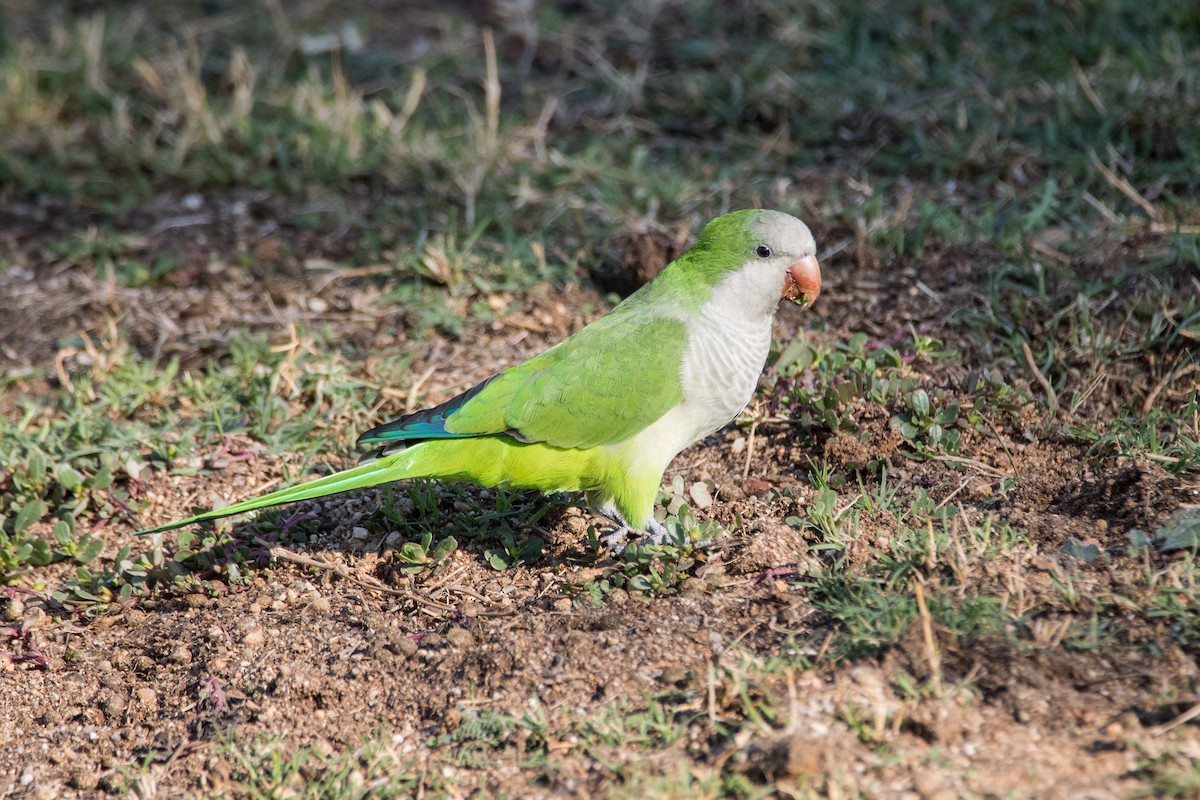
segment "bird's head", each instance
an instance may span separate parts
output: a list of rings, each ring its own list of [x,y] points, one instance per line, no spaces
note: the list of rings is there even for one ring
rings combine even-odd
[[[798,219],[782,212],[756,209],[733,212],[714,219],[705,226],[694,246],[678,260],[688,272],[711,289],[713,299],[772,315],[781,297],[808,307],[820,293],[821,277],[814,238],[806,225]]]

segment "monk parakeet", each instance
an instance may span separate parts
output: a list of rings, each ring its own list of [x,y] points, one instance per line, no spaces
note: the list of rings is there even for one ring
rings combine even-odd
[[[773,210],[744,210],[718,217],[704,227],[695,245],[608,314],[537,356],[496,374],[450,400],[368,430],[357,442],[372,449],[357,467],[153,529],[149,533],[262,508],[417,477],[558,492],[581,492],[593,508],[620,525],[616,540],[635,529],[650,533],[649,542],[662,543],[668,532],[654,519],[653,508],[665,468],[680,451],[730,422],[751,399],[769,351],[774,313],[781,298],[810,305],[821,289],[813,235],[799,219]]]

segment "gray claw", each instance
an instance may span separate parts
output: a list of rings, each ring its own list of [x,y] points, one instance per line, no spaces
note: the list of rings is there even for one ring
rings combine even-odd
[[[619,554],[623,552],[628,543],[630,535],[633,531],[628,525],[621,525],[610,530],[604,533],[600,534],[599,539],[604,546],[615,554]]]
[[[604,533],[600,534],[599,539],[602,544],[615,555],[622,555],[626,548],[631,542],[631,538],[643,545],[681,545],[685,543],[679,541],[663,524],[652,518],[646,524],[647,531],[642,531],[624,523]],[[606,513],[610,518],[620,520],[620,516],[614,513]]]
[[[671,543],[673,538],[670,532],[663,524],[652,518],[647,523],[648,533],[644,540],[644,543],[654,545],[661,545]]]

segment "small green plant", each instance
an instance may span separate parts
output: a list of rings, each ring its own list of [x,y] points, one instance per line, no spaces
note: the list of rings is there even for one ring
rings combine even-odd
[[[45,505],[40,499],[33,499],[21,506],[16,512],[11,521],[0,515],[0,584],[7,585],[27,566],[43,566],[52,562],[53,556],[48,543],[41,539],[27,534],[29,526],[45,513]]]
[[[867,334],[856,333],[844,344],[831,349],[816,348],[801,339],[786,348],[775,363],[777,376],[773,388],[771,406],[778,416],[798,422],[803,429],[824,428],[832,432],[862,436],[868,435],[871,425],[860,421],[863,417],[873,418],[872,406],[885,408],[891,418],[890,424],[913,448],[908,454],[919,459],[957,451],[962,436],[955,428],[959,421],[960,400],[947,392],[926,390],[920,386],[922,381],[913,366],[918,363],[934,365],[954,360],[958,354],[933,337],[911,329],[911,355],[886,344],[871,341]],[[859,466],[877,470],[880,462],[873,460]],[[810,384],[798,380],[801,373],[816,379]],[[982,424],[979,413],[972,417],[972,424]]]
[[[527,758],[543,755],[547,744],[546,721],[541,707],[535,707],[518,717],[501,713],[488,708],[477,708],[461,704],[457,708],[459,719],[453,730],[432,738],[428,742],[429,748],[450,748],[449,761],[474,768],[484,768],[495,757],[493,751],[512,749]]]
[[[1132,773],[1148,782],[1149,786],[1133,795],[1134,797],[1193,798],[1200,792],[1200,765],[1191,754],[1176,751],[1172,748],[1148,752],[1135,742],[1134,745],[1142,752]]]
[[[175,592],[196,592],[218,595],[228,590],[228,584],[245,582],[249,569],[265,566],[269,558],[266,550],[257,544],[249,544],[217,530],[197,532],[185,530],[178,532],[174,546],[170,548],[154,541],[146,552],[136,553],[127,545],[120,548],[112,559],[100,559],[96,567],[81,563],[70,578],[50,594],[64,608],[91,616],[100,615],[156,591]],[[81,541],[88,550],[99,550],[95,540],[85,536]]]
[[[813,496],[807,515],[803,523],[822,534],[823,538],[827,541],[834,538],[838,514],[837,502],[839,497],[834,490],[826,487],[817,490]],[[788,518],[798,523],[803,522],[798,518]]]
[[[1166,553],[1184,550],[1200,553],[1200,510],[1193,508],[1183,509],[1175,513],[1167,525],[1155,531],[1153,541],[1139,530],[1131,531],[1130,537],[1135,546],[1139,544],[1148,544],[1151,540],[1156,544],[1159,551]]]
[[[306,800],[401,800],[417,793],[417,769],[399,757],[389,735],[377,733],[339,752],[327,753],[316,747],[295,745],[278,736],[249,741],[238,741],[230,730],[217,744],[215,751],[230,760],[235,780],[245,796],[258,799],[288,797]],[[437,776],[419,780],[424,789],[437,784]]]
[[[76,517],[71,513],[79,508],[78,500],[82,493],[85,481],[81,475],[67,464],[56,467],[56,482],[42,481],[45,476],[42,457],[38,454],[32,459],[31,472],[23,475],[24,481],[11,476],[10,489],[26,494],[43,489],[49,498],[62,497],[52,531],[52,543],[30,533],[30,528],[49,513],[50,506],[42,497],[34,496],[17,505],[9,500],[10,517],[0,512],[0,586],[11,582],[23,567],[43,566],[57,560],[70,559],[83,565],[95,559],[103,548],[103,541],[88,532],[76,533]]]
[[[685,490],[683,478],[677,474],[672,481],[670,491],[660,491],[656,505],[656,518],[667,530],[670,536],[669,543],[683,547],[715,541],[725,532],[719,522],[713,519],[698,520],[689,500],[695,503],[698,496],[704,502],[711,504],[711,483],[707,486],[702,483],[693,486],[691,490]]]
[[[89,266],[100,277],[112,277],[122,284],[134,287],[155,285],[185,264],[178,254],[170,251],[150,252],[148,240],[143,235],[102,232],[93,227],[52,248],[55,253],[68,263]]]
[[[599,607],[603,605],[605,601],[617,587],[614,582],[605,577],[600,579],[586,583],[582,588],[582,594],[593,607]]]
[[[1110,458],[1114,456],[1127,456],[1147,458],[1158,463],[1169,472],[1180,474],[1200,468],[1200,429],[1196,425],[1200,418],[1200,391],[1194,391],[1189,394],[1183,407],[1171,410],[1155,408],[1142,416],[1126,405],[1104,430],[1087,425],[1072,425],[1068,431],[1080,441],[1089,443],[1089,455],[1095,458]]]
[[[11,517],[11,525],[0,526],[19,537],[34,523],[46,516],[52,507],[60,521],[70,520],[68,532],[74,534],[74,518],[85,513],[110,510],[107,493],[113,482],[113,474],[117,466],[117,453],[89,452],[71,454],[68,459],[50,466],[50,458],[39,448],[31,448],[23,454],[17,449],[15,436],[6,452],[5,443],[0,436],[0,470],[5,470],[6,477],[0,481],[0,517]],[[60,538],[60,545],[73,550],[76,546]],[[81,472],[72,462],[87,469]],[[56,529],[55,536],[59,537],[62,530]]]
[[[56,521],[53,531],[54,538],[58,546],[54,553],[58,556],[71,559],[81,564],[87,564],[96,558],[103,549],[103,541],[86,532],[76,536],[74,516]]]
[[[908,374],[901,354],[893,347],[872,345],[866,333],[856,333],[846,342],[833,349],[817,348],[800,339],[781,354],[774,367],[780,376],[775,385],[775,403],[783,416],[799,421],[803,427],[822,426],[833,431],[855,433],[864,429],[858,420],[860,401],[887,406],[901,393],[915,386],[917,378]],[[804,386],[796,379],[808,370],[814,370],[817,381],[813,386]]]
[[[928,457],[940,452],[953,454],[957,452],[961,438],[959,432],[951,428],[958,422],[960,402],[955,398],[940,402],[934,400],[924,388],[918,388],[908,394],[905,401],[906,409],[892,416],[889,422],[891,429],[897,431],[923,456]]]
[[[500,535],[501,547],[491,548],[485,551],[485,558],[493,569],[502,570],[521,565],[533,563],[539,558],[545,547],[545,543],[540,537],[531,537],[518,545],[512,530],[506,527],[501,530]]]
[[[614,574],[622,585],[631,590],[654,595],[673,594],[683,580],[689,579],[687,573],[696,563],[691,546],[649,545],[635,542],[626,546]]]
[[[433,546],[433,535],[427,531],[421,537],[419,541],[406,541],[395,554],[394,558],[401,572],[410,574],[424,571],[435,567],[458,548],[456,538],[449,536],[441,539]]]

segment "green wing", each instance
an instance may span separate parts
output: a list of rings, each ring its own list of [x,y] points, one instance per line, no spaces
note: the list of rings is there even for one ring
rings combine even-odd
[[[660,318],[638,321],[626,318],[630,315],[613,314],[588,327],[535,358],[498,374],[444,420],[446,434],[461,436],[507,433],[521,440],[542,442],[561,448],[585,448],[620,442],[639,432],[682,401],[681,367],[687,332],[681,320]]]

